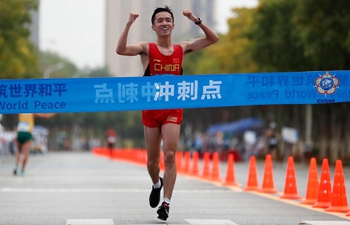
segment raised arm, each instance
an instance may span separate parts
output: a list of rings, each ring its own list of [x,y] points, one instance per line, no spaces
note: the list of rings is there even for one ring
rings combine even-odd
[[[188,42],[183,42],[181,43],[184,48],[185,46],[185,53],[188,53],[200,50],[206,47],[215,43],[219,40],[219,38],[214,31],[202,22],[200,22],[199,18],[194,15],[191,10],[183,10],[183,15],[193,22],[196,23],[200,23],[197,25],[201,28],[205,35],[205,37],[196,39],[194,41]]]
[[[135,21],[138,18],[139,14],[133,13],[131,12],[129,16],[129,18],[124,30],[121,35],[119,39],[118,44],[116,50],[117,54],[121,55],[134,56],[139,54],[143,52],[143,48],[141,44],[135,44],[127,45],[127,39],[129,31],[131,26]]]

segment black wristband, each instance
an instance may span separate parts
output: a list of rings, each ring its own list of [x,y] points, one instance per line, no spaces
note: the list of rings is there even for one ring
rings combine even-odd
[[[202,21],[198,16],[198,21],[194,23],[197,25],[199,25],[203,22]]]

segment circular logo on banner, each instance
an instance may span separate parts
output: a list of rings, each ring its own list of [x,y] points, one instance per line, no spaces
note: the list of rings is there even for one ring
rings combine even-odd
[[[327,71],[326,73],[316,79],[315,82],[318,93],[323,94],[334,94],[339,84],[339,79],[334,76]]]

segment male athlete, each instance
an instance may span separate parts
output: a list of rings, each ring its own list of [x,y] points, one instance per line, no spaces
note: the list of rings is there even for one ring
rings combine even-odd
[[[182,14],[196,25],[200,27],[204,33],[205,37],[189,41],[173,44],[171,38],[172,31],[175,27],[173,14],[170,6],[166,6],[155,9],[151,18],[152,25],[152,29],[157,36],[157,41],[153,43],[144,41],[136,44],[127,45],[127,40],[129,29],[139,15],[131,12],[125,28],[119,39],[116,51],[119,55],[133,56],[140,55],[145,77],[166,74],[177,75],[182,75],[183,58],[186,54],[200,50],[217,42],[219,38],[211,29],[202,22],[202,20],[194,15],[191,10],[184,10]],[[163,201],[157,211],[159,220],[168,220],[170,203],[177,175],[175,157],[178,146],[179,135],[183,114],[183,109],[166,109],[164,110],[142,110],[142,122],[144,126],[144,133],[148,159],[147,166],[148,172],[153,183],[152,190],[149,199],[150,206],[153,208],[157,207],[160,201],[160,195],[161,189],[164,185],[164,196]],[[163,139],[163,144],[164,162],[165,168],[163,178],[159,176],[160,170],[159,164],[161,139]]]

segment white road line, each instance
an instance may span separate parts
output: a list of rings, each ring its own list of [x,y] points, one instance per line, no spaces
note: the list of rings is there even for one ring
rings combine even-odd
[[[3,192],[126,192],[141,193],[145,192],[148,193],[150,189],[128,189],[122,188],[118,189],[110,188],[34,188],[0,188],[0,193]],[[232,192],[231,190],[227,190],[221,189],[223,190],[206,189],[208,190],[202,189],[193,189],[189,190],[185,189],[187,190],[177,190],[173,192],[180,193],[223,193]]]
[[[67,219],[66,225],[115,225],[112,219]],[[214,219],[186,219],[184,220],[188,223],[186,224],[197,225],[239,225],[230,220]],[[333,225],[337,225],[339,224],[335,224]]]
[[[120,181],[129,180],[133,180],[137,179],[139,181],[143,180],[148,181],[149,179],[148,177],[144,176],[143,177],[139,176],[135,176],[131,177],[122,176],[116,175],[118,176],[113,175],[109,176],[62,176],[39,176],[33,175],[35,176],[27,176],[23,177],[15,176],[0,176],[0,181],[13,181],[21,179],[22,180],[27,180],[34,181],[32,180],[39,181],[50,181],[69,180],[78,181],[82,180],[83,181],[90,180],[94,181],[107,180],[115,180]]]
[[[186,219],[184,220],[190,224],[197,225],[237,225],[239,224],[232,222],[234,221],[229,220],[225,220],[215,219],[217,220],[209,219]]]
[[[300,225],[350,225],[350,222],[348,221],[303,221],[298,224]]]
[[[114,225],[114,223],[112,219],[68,219],[66,223],[66,225]]]

